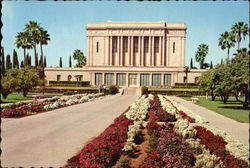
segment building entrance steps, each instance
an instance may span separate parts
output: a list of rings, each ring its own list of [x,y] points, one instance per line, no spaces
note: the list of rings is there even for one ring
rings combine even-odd
[[[132,87],[127,87],[129,88],[124,88],[124,94],[122,95],[141,95],[141,89],[140,88]]]

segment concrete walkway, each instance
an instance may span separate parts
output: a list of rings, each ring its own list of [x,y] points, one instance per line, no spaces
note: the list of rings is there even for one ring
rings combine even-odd
[[[238,140],[243,143],[248,145],[249,143],[249,124],[247,123],[241,123],[226,117],[215,112],[195,104],[191,102],[175,96],[168,96],[192,111],[197,114],[209,121],[209,123],[208,124],[226,132],[229,136],[236,140]]]
[[[20,167],[18,166],[26,167],[41,167],[39,166],[48,167],[50,166],[55,167],[65,166],[67,160],[81,150],[85,143],[89,141],[92,138],[98,135],[107,127],[111,124],[113,120],[117,117],[134,101],[140,96],[134,95],[115,95],[103,99],[72,106],[59,109],[19,119],[9,120],[2,123],[1,127],[2,131],[1,135],[2,139],[1,146],[2,151],[1,158],[1,167]]]

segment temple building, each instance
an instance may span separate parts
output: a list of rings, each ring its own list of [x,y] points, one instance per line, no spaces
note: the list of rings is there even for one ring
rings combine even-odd
[[[117,85],[127,87],[152,86],[172,86],[176,83],[184,83],[182,82],[195,83],[203,70],[193,69],[188,72],[188,78],[185,72],[185,63],[186,31],[187,29],[185,23],[170,23],[162,21],[152,22],[124,22],[108,21],[103,23],[88,23],[86,29],[87,33],[87,65],[80,68],[67,68],[51,67],[45,68],[45,74],[48,81],[72,81],[77,80],[90,81],[90,85]]]

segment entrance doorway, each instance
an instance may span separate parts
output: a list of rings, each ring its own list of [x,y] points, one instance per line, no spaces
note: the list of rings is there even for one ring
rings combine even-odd
[[[129,87],[137,87],[137,74],[129,74]]]

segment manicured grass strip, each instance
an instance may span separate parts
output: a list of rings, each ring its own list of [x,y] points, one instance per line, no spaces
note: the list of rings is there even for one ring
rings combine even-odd
[[[211,101],[211,98],[207,99],[204,97],[199,97],[199,102],[195,103],[197,104],[213,111],[227,117],[237,121],[242,122],[248,123],[249,121],[249,109],[246,110],[242,108],[242,104],[239,102],[235,101],[235,98],[229,98],[229,100],[227,104],[225,104],[219,99],[221,98],[216,98],[216,100],[215,101]],[[180,97],[186,100],[191,101],[191,97]]]
[[[96,87],[47,87],[48,89],[52,88],[53,89],[62,89],[73,90],[77,89],[82,90],[98,90],[98,88]]]
[[[199,91],[199,89],[195,88],[149,88],[149,91]]]
[[[6,103],[12,103],[20,101],[28,100],[32,99],[32,95],[30,94],[27,95],[27,97],[25,97],[21,94],[13,93],[14,94],[9,94],[7,98],[8,99],[4,99],[1,94],[1,102]]]

